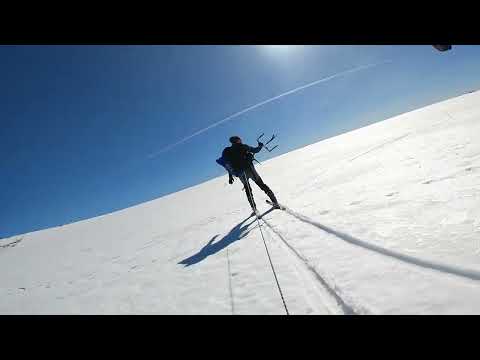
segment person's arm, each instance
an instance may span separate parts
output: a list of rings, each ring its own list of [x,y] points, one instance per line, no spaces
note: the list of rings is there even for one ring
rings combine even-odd
[[[263,147],[264,146],[263,143],[259,142],[258,141],[258,146],[256,147],[252,147],[247,145],[248,149],[249,152],[254,153],[254,154],[259,152]]]

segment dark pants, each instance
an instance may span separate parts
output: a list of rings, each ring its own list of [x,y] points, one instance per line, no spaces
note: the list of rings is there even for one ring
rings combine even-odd
[[[245,171],[239,175],[240,179],[243,183],[245,192],[246,192],[247,198],[252,208],[252,209],[256,209],[256,205],[253,198],[253,194],[252,189],[249,182],[249,179],[252,179],[257,185],[260,189],[264,191],[273,203],[277,203],[277,199],[272,191],[263,181],[255,169],[253,165],[248,168],[244,170]]]

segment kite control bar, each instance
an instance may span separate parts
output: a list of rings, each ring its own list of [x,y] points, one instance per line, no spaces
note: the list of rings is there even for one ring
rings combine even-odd
[[[270,152],[274,150],[274,149],[278,147],[278,145],[273,146],[275,147],[269,148],[266,146],[277,137],[276,136],[274,133],[271,138],[265,143],[264,144],[265,149]],[[257,138],[257,142],[260,142],[260,140],[264,135],[264,133],[263,133]]]

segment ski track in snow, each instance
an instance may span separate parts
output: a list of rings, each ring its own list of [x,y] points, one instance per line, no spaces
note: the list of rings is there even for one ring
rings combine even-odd
[[[16,240],[6,244],[2,245],[0,245],[0,247],[1,249],[12,248],[18,245],[23,239],[24,238],[20,238],[16,239]]]
[[[306,216],[294,211],[283,204],[287,213],[293,216],[297,219],[305,223],[312,225],[349,243],[374,252],[405,262],[421,267],[428,268],[439,272],[462,277],[476,281],[480,280],[480,272],[472,269],[467,269],[460,267],[427,260],[415,257],[391,250],[372,244],[340,231],[331,228],[311,219]]]
[[[287,247],[302,263],[314,276],[314,279],[320,283],[324,290],[323,293],[327,292],[326,293],[333,298],[337,305],[341,310],[343,314],[347,315],[368,314],[368,310],[365,309],[358,305],[352,306],[346,303],[344,299],[341,297],[340,292],[336,287],[335,285],[331,286],[319,273],[303,255],[289,243],[283,235],[271,224],[266,220],[262,218],[263,222],[266,224]],[[309,284],[313,287],[317,286],[314,284]],[[311,291],[315,291],[315,289],[310,289]]]
[[[354,156],[348,159],[349,162],[351,162],[360,157],[377,150],[387,145],[389,145],[401,140],[409,136],[410,134],[410,132],[399,137],[397,137],[393,139],[388,140],[364,152]]]
[[[411,133],[408,133],[401,136],[385,141],[380,144],[373,147],[361,153],[351,156],[346,157],[346,158],[340,161],[335,165],[328,168],[316,175],[314,180],[312,184],[308,182],[298,190],[296,192],[297,195],[303,193],[312,186],[317,186],[321,178],[327,174],[335,171],[342,168],[348,163],[352,162],[357,159],[363,156],[380,149],[386,146],[386,145],[390,145],[403,139],[411,135]]]
[[[229,291],[230,297],[231,311],[232,315],[235,315],[234,299],[232,283],[232,275],[230,261],[229,253],[229,249],[227,247],[226,252],[227,261],[228,269],[228,273]]]

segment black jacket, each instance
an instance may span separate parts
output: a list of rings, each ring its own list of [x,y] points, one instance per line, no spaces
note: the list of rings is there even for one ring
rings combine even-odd
[[[248,168],[253,165],[253,154],[257,153],[263,148],[263,144],[256,147],[252,147],[245,144],[232,144],[232,146],[225,148],[222,153],[222,157],[231,165],[235,172],[239,172],[244,170]]]

